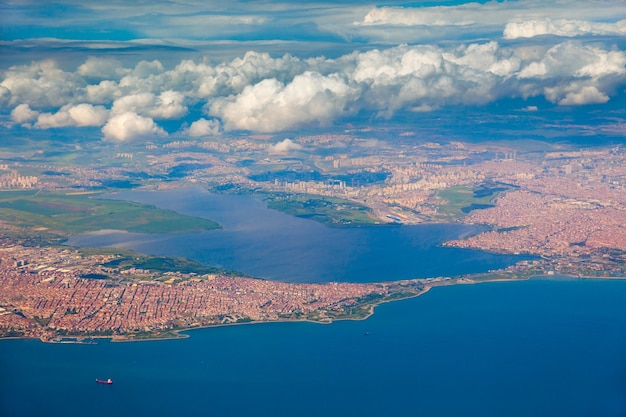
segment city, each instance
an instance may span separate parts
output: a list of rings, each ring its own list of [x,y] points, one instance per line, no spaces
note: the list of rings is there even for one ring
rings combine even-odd
[[[85,257],[70,249],[32,248],[4,244],[0,249],[0,282],[2,289],[0,296],[0,337],[35,337],[48,341],[62,340],[62,336],[84,337],[107,336],[120,340],[132,339],[141,336],[155,338],[175,335],[166,331],[213,325],[284,320],[308,320],[325,323],[337,318],[363,317],[371,313],[373,302],[378,302],[393,294],[404,297],[417,295],[424,291],[424,283],[416,282],[369,284],[332,283],[326,284],[293,284],[235,276],[170,273],[163,274],[167,280],[145,279],[147,271],[131,269],[122,271],[96,266],[110,260],[113,256],[93,256]],[[143,280],[135,279],[142,274]]]
[[[2,207],[10,208],[11,198],[20,197],[19,190],[96,195],[117,185],[150,190],[197,186],[220,192],[251,192],[287,212],[300,203],[300,216],[323,207],[318,219],[332,227],[374,227],[381,224],[459,223],[485,225],[487,230],[464,238],[445,242],[445,246],[536,256],[535,261],[524,261],[499,273],[518,279],[535,274],[565,274],[577,276],[620,276],[626,259],[626,192],[626,153],[616,146],[573,150],[549,144],[529,144],[528,149],[456,142],[403,141],[412,134],[403,133],[397,142],[377,141],[373,151],[371,135],[355,133],[304,136],[272,145],[268,136],[233,139],[217,138],[198,142],[180,141],[112,148],[87,164],[65,165],[3,161],[3,189],[16,190]],[[171,331],[217,324],[302,319],[325,322],[338,318],[365,317],[376,303],[391,297],[415,296],[438,282],[417,280],[402,284],[292,284],[213,273],[156,272],[137,267],[113,268],[104,266],[116,256],[109,254],[82,256],[70,248],[23,245],[16,237],[30,234],[4,217],[6,236],[0,249],[2,277],[0,328],[4,336],[19,335],[57,341],[60,336],[108,336],[122,338],[172,336]],[[64,238],[68,233],[33,224],[26,229]],[[40,202],[42,207],[81,212],[69,204]],[[446,277],[445,283],[471,281],[475,278]],[[111,158],[117,163],[112,168],[97,161]]]

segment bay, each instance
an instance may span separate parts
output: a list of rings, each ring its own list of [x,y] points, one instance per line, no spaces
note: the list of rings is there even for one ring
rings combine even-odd
[[[178,190],[151,192],[145,191],[122,192],[108,197],[140,202],[190,215],[206,218],[219,222],[223,226],[222,230],[157,235],[131,233],[116,231],[101,231],[74,236],[67,242],[71,246],[111,246],[127,248],[152,255],[183,256],[209,265],[242,272],[256,277],[291,282],[370,282],[417,278],[428,278],[482,272],[506,267],[526,257],[492,254],[477,250],[442,247],[442,243],[448,240],[477,233],[482,227],[457,224],[428,224],[412,226],[383,226],[356,228],[331,228],[311,220],[295,217],[266,207],[265,202],[250,196],[212,194],[199,188],[187,188]]]
[[[103,339],[95,345],[46,344],[35,340],[0,340],[0,416],[136,416],[155,415],[235,417],[389,416],[574,417],[623,417],[626,413],[626,299],[626,280],[532,280],[435,288],[421,297],[378,306],[375,315],[364,321],[347,321],[324,325],[309,323],[273,323],[192,330],[188,339],[114,344]],[[94,378],[113,378],[112,386],[96,385]]]

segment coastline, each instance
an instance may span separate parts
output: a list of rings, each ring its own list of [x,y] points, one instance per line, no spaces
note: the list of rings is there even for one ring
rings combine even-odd
[[[157,331],[152,335],[146,334],[146,337],[135,337],[131,334],[127,335],[115,335],[111,336],[93,335],[67,336],[49,339],[39,337],[17,336],[1,337],[0,341],[22,339],[37,339],[44,343],[59,344],[97,344],[97,339],[107,339],[116,343],[141,342],[184,339],[192,336],[186,332],[208,328],[245,325],[253,325],[273,323],[301,323],[305,322],[325,325],[329,325],[337,321],[363,321],[374,315],[376,307],[383,304],[415,298],[428,293],[432,288],[459,285],[469,285],[496,282],[526,281],[534,279],[562,281],[591,280],[614,280],[619,281],[626,280],[626,277],[606,277],[586,276],[582,277],[569,275],[540,275],[512,276],[508,278],[500,278],[480,280],[475,278],[440,278],[433,282],[425,283],[421,290],[411,293],[405,293],[400,297],[393,297],[393,294],[384,298],[366,304],[354,306],[367,310],[364,316],[348,315],[320,320],[316,320],[308,318],[300,319],[285,318],[276,320],[265,320],[225,323],[213,323],[197,326],[181,328],[174,328],[163,331],[161,337]],[[402,281],[388,281],[389,284],[404,282]],[[407,280],[409,281],[429,281],[421,280]],[[90,341],[84,343],[85,339]]]
[[[332,324],[336,321],[362,321],[367,319],[374,315],[377,306],[388,303],[416,298],[428,293],[432,288],[459,285],[468,285],[501,282],[528,281],[534,279],[544,279],[548,280],[556,277],[545,275],[532,275],[527,277],[505,278],[486,280],[476,280],[464,278],[454,278],[424,286],[423,290],[415,294],[399,298],[387,298],[367,305],[368,313],[362,317],[353,317],[349,316],[330,319],[326,321],[322,321],[307,319],[283,319],[277,320],[222,323],[211,324],[189,328],[175,329],[170,330],[177,336],[166,337],[144,338],[139,339],[119,337],[120,338],[108,337],[100,337],[111,339],[112,342],[120,343],[141,342],[182,339],[191,337],[187,332],[204,329],[219,327],[266,324],[273,323],[311,323],[323,325],[328,325]],[[559,275],[555,280],[561,277],[570,280],[626,280],[626,277],[582,277]]]
[[[406,297],[391,299],[384,299],[377,302],[366,305],[368,311],[366,315],[362,317],[353,317],[349,316],[329,319],[325,321],[308,319],[285,319],[261,321],[235,322],[231,323],[218,323],[179,329],[172,329],[171,332],[177,335],[171,337],[139,338],[141,339],[118,337],[107,337],[113,342],[137,342],[182,339],[192,337],[184,332],[186,332],[203,329],[222,327],[265,324],[274,323],[310,323],[324,325],[330,325],[337,321],[362,321],[367,319],[373,315],[377,306],[387,303],[415,298],[427,293],[432,287],[426,287],[420,292]]]

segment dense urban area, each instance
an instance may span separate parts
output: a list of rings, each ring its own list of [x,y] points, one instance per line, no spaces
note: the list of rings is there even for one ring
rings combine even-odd
[[[84,257],[69,249],[31,248],[11,246],[0,248],[2,297],[3,307],[0,311],[0,327],[11,330],[13,335],[35,336],[49,341],[60,335],[73,334],[110,336],[160,332],[170,329],[222,324],[289,319],[308,319],[322,322],[350,314],[352,308],[358,307],[361,301],[378,299],[389,294],[389,285],[336,283],[326,284],[292,284],[235,276],[198,275],[193,273],[166,273],[166,282],[146,280],[149,271],[129,270],[124,274],[110,268],[97,268],[98,273],[106,273],[108,277],[84,272],[93,269],[95,264],[107,262],[112,256],[96,256]],[[409,289],[418,291],[422,288],[413,283]],[[38,260],[37,265],[28,260]]]
[[[266,136],[226,137],[125,144],[98,143],[87,152],[67,142],[54,151],[24,143],[23,148],[0,153],[0,217],[3,236],[0,242],[0,337],[36,337],[49,341],[100,336],[121,338],[164,337],[175,335],[172,331],[210,325],[280,320],[308,320],[328,322],[338,318],[361,318],[370,314],[374,305],[387,300],[418,295],[431,286],[484,279],[525,278],[534,274],[604,277],[623,276],[626,257],[626,153],[619,147],[583,147],[530,140],[511,142],[485,142],[424,141],[411,132],[354,131],[292,138]],[[59,244],[72,233],[99,229],[97,224],[78,230],[50,223],[44,210],[73,212],[75,216],[95,208],[79,206],[76,200],[60,203],[64,196],[83,196],[85,201],[98,193],[121,189],[156,190],[189,186],[202,187],[216,193],[251,193],[267,201],[269,207],[317,220],[331,227],[375,227],[380,224],[461,223],[486,225],[485,231],[466,238],[449,241],[444,245],[501,253],[530,255],[534,260],[524,260],[504,271],[493,271],[480,277],[445,277],[429,280],[415,280],[370,284],[335,283],[325,284],[293,284],[255,279],[221,271],[208,273],[154,270],[131,265],[110,267],[119,254],[102,252],[89,254]],[[57,200],[44,200],[53,194]]]

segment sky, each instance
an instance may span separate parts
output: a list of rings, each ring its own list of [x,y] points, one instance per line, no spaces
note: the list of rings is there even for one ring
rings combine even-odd
[[[488,118],[496,107],[525,117],[570,115],[568,120],[583,115],[587,124],[591,114],[605,114],[597,130],[626,138],[626,3],[620,0],[419,1],[415,2],[307,1],[120,0],[0,0],[0,135],[46,131],[82,132],[116,144],[174,137],[203,138],[244,132],[278,134],[304,129],[394,123],[409,125],[423,115],[478,113]]]

